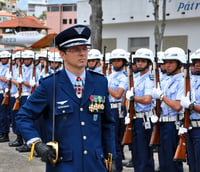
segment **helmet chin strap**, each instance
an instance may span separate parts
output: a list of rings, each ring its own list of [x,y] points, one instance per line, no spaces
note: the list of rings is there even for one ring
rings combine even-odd
[[[148,67],[149,69],[149,61],[146,66],[143,68],[138,68],[137,66],[137,71],[140,72],[141,72],[147,69]]]
[[[181,68],[180,62],[179,61],[175,70],[171,72],[167,72],[165,73],[169,76],[172,75],[178,70]]]
[[[98,63],[98,61],[96,61],[95,65],[92,67],[88,67],[89,69],[94,70],[96,67]]]

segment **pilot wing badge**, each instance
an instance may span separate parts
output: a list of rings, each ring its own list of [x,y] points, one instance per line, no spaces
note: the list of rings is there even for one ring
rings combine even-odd
[[[66,104],[68,101],[69,100],[64,100],[62,101],[57,101],[56,104],[58,105],[58,109],[68,108],[69,106],[70,105]]]

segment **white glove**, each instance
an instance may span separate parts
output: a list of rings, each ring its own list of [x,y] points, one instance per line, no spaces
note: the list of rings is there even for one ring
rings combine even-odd
[[[189,107],[191,103],[190,99],[189,98],[189,92],[186,97],[184,96],[181,97],[180,103],[183,108],[189,108]]]
[[[10,72],[8,73],[6,73],[6,78],[8,81],[12,79],[12,76]]]
[[[156,99],[160,99],[160,97],[163,93],[160,89],[159,85],[158,88],[153,88],[152,95],[153,98]]]
[[[32,88],[33,87],[37,84],[36,83],[34,78],[30,80],[29,84]]]
[[[18,77],[17,79],[17,83],[22,84],[23,82],[23,81],[22,77]]]
[[[183,135],[181,134],[187,133],[188,129],[187,131],[187,128],[185,128],[182,126],[179,127],[178,135]]]
[[[130,124],[130,120],[129,113],[127,113],[127,116],[125,118],[125,125]]]
[[[134,87],[131,87],[131,90],[127,90],[126,95],[126,99],[129,100],[133,100],[133,98],[135,94]]]

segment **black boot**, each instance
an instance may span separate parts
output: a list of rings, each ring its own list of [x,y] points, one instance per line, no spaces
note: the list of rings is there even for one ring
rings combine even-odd
[[[18,135],[17,136],[17,137],[15,141],[11,142],[10,141],[8,145],[11,147],[17,147],[23,145],[23,141],[22,136]]]
[[[30,152],[31,148],[26,145],[28,144],[24,144],[18,147],[16,147],[16,150],[20,152]]]
[[[8,133],[1,133],[0,140],[0,142],[8,142],[9,140]]]

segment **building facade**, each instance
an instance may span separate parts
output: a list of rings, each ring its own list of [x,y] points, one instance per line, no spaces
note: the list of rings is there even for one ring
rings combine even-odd
[[[102,0],[103,18],[103,44],[102,46],[106,45],[109,52],[110,50],[117,48],[122,48],[130,52],[130,51],[135,52],[139,48],[144,47],[152,49],[154,51],[155,44],[154,37],[154,10],[153,5],[151,0]],[[199,31],[200,25],[200,0],[184,0],[180,1],[174,0],[167,0],[166,9],[166,24],[163,41],[162,48],[163,51],[168,48],[174,46],[181,47],[187,52],[188,47],[192,52],[200,47],[199,43],[200,37]],[[78,23],[83,24],[89,25],[89,18],[91,14],[91,8],[87,0],[78,1],[77,5],[78,19]],[[161,21],[162,17],[162,1],[159,1],[160,5],[159,15]]]
[[[76,3],[72,3],[66,4],[67,3],[63,4],[48,4],[47,6],[47,10],[46,14],[47,18],[47,27],[48,25],[51,29],[50,28],[49,32],[54,32],[58,33],[63,30],[75,24],[77,24],[77,5]]]

